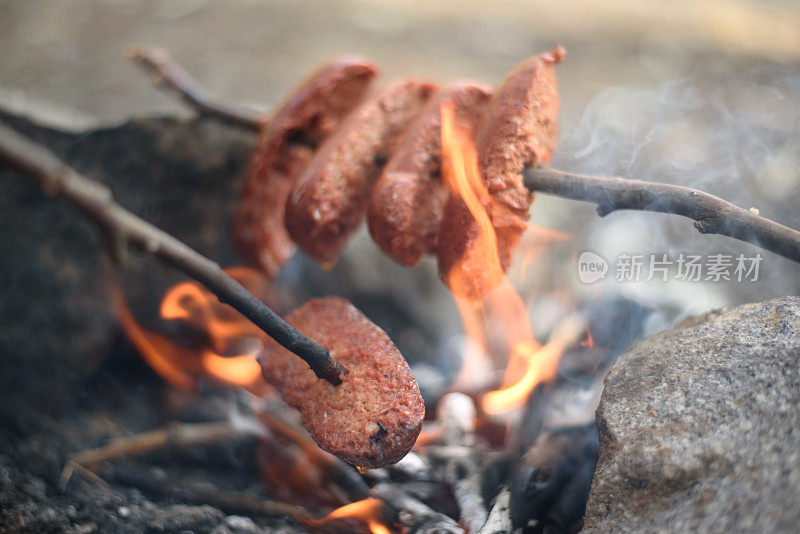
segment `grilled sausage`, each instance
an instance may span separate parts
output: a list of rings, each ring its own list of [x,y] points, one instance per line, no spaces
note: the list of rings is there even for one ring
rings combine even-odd
[[[276,387],[285,401],[300,412],[302,422],[320,447],[353,465],[374,468],[397,462],[409,451],[418,436],[425,413],[423,400],[416,381],[402,355],[386,334],[348,302],[335,296],[310,301],[287,316],[286,321],[328,350],[349,372],[338,387],[316,377],[307,364],[271,339],[267,340],[260,361],[265,379]]]
[[[249,167],[234,225],[234,241],[244,261],[272,276],[276,275],[294,251],[294,247],[283,225],[286,201],[300,172],[312,158],[314,145],[333,131],[340,123],[342,118],[358,104],[376,73],[376,69],[371,64],[359,59],[346,58],[337,60],[319,69],[288,96],[262,130]]]
[[[391,152],[399,137],[434,90],[434,86],[425,82],[410,80],[391,85],[369,99],[348,115],[338,130],[326,140],[304,171],[289,199],[285,217],[286,228],[295,242],[314,258],[322,262],[334,262],[349,237],[362,221],[372,187],[380,172],[379,158]]]
[[[416,265],[424,254],[435,251],[443,210],[449,194],[440,177],[441,163],[441,107],[444,102],[453,102],[455,122],[469,132],[473,132],[483,114],[492,91],[492,87],[472,82],[459,82],[442,89],[430,100],[405,133],[397,150],[391,156],[373,190],[368,209],[368,225],[372,238],[385,253],[399,263],[410,266]]]
[[[530,58],[511,71],[494,94],[476,133],[476,146],[479,164],[489,196],[485,207],[497,236],[497,250],[501,266],[504,271],[509,267],[514,249],[527,225],[528,211],[534,197],[523,184],[521,173],[525,166],[547,164],[557,143],[558,96],[553,66],[562,60],[565,51],[560,47],[554,51]],[[471,300],[483,297],[499,280],[490,270],[481,267],[482,252],[476,249],[479,233],[477,225],[460,197],[451,196],[447,203],[440,228],[439,242],[447,245],[437,249],[440,276],[447,284],[449,271],[457,265],[469,274],[466,284],[450,285],[450,289]]]

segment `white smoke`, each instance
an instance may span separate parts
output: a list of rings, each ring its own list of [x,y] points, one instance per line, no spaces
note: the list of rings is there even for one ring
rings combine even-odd
[[[576,128],[564,133],[552,167],[596,175],[619,176],[689,186],[709,192],[745,208],[757,207],[761,215],[794,228],[800,228],[800,71],[768,66],[737,74],[723,72],[701,73],[654,88],[618,87],[603,92],[590,102]],[[569,274],[571,288],[587,299],[602,292],[618,292],[645,304],[674,307],[679,315],[702,312],[713,307],[800,293],[800,265],[754,247],[722,236],[700,236],[686,217],[630,211],[597,218],[587,204],[546,199],[542,195],[533,206],[533,222],[547,226],[551,221],[579,235],[569,252],[574,258],[584,250],[592,250],[611,262],[621,254],[636,255],[724,254],[733,256],[763,254],[758,281],[685,282],[663,281],[618,283],[613,281],[591,286],[577,282],[574,267]]]

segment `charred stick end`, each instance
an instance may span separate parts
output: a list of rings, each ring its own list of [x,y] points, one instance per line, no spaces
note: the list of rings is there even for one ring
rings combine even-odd
[[[320,356],[322,364],[312,368],[318,378],[323,379],[335,386],[337,386],[341,384],[344,377],[348,374],[348,370],[340,363],[331,357],[329,351],[323,347],[324,355]]]

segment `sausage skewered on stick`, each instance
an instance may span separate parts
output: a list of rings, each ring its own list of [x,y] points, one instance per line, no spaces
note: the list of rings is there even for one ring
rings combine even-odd
[[[380,171],[379,160],[382,154],[391,153],[399,137],[419,111],[435,88],[432,84],[415,80],[394,83],[367,100],[344,119],[340,128],[325,141],[299,178],[286,208],[286,226],[292,238],[311,256],[321,262],[331,263],[337,259],[340,251],[353,232],[362,222],[373,185]]]
[[[492,91],[492,87],[472,82],[457,82],[442,89],[433,96],[408,128],[373,189],[369,205],[368,216],[369,231],[374,241],[386,254],[399,263],[409,266],[417,265],[424,254],[433,253],[436,249],[443,212],[449,193],[440,176],[442,155],[441,142],[441,108],[443,103],[452,102],[454,109],[454,118],[460,126],[472,132],[479,122]]]
[[[725,235],[770,251],[794,261],[800,262],[800,232],[782,225],[699,190],[655,182],[627,179],[583,175],[542,167],[528,165],[522,171],[525,176],[524,185],[530,192],[541,192],[575,200],[589,201],[598,204],[598,214],[602,216],[620,209],[630,209],[677,214],[693,219],[698,232]],[[191,78],[173,78],[165,76],[168,85],[179,92],[201,113],[224,117],[228,105],[216,107],[223,101],[216,99],[200,102],[192,96],[198,86]],[[153,68],[156,63],[145,58],[155,53],[146,49],[139,49],[137,59]],[[158,70],[162,73],[169,72],[173,64],[159,56],[164,63]],[[253,127],[247,122],[228,117],[234,123]],[[188,79],[191,83],[185,86],[181,84]],[[383,240],[379,238],[379,243],[383,248]]]
[[[337,128],[344,116],[360,102],[376,73],[376,69],[369,63],[361,59],[343,58],[324,66],[316,71],[288,96],[262,130],[247,174],[234,224],[234,241],[245,262],[275,277],[294,251],[295,247],[284,225],[284,215],[288,197],[301,173],[313,156],[317,145]]]
[[[302,422],[320,447],[354,465],[367,468],[381,467],[399,461],[412,447],[420,431],[425,412],[423,400],[416,381],[407,363],[389,337],[348,302],[335,296],[310,301],[287,316],[288,322],[328,347],[333,355],[347,366],[349,372],[339,387],[334,387],[314,379],[305,366],[278,344],[268,340],[259,359],[266,380],[276,386],[285,401],[300,412]]]
[[[308,338],[287,323],[221,269],[218,264],[206,258],[182,242],[123,208],[115,202],[108,188],[75,172],[48,150],[0,123],[0,163],[34,180],[44,193],[61,198],[79,209],[95,221],[108,238],[114,254],[121,255],[129,243],[152,255],[159,257],[200,282],[219,297],[220,301],[231,305],[281,345],[304,360],[311,367],[318,378],[322,378],[335,385],[340,383],[347,372],[340,363],[333,359],[328,350]]]

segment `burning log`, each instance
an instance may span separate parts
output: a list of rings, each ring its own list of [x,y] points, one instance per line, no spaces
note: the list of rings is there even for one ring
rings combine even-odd
[[[512,475],[510,490],[510,506],[513,528],[523,528],[532,520],[564,530],[574,528],[574,524],[582,520],[594,468],[597,458],[597,433],[594,423],[581,427],[573,427],[545,432],[525,454]]]
[[[480,453],[475,447],[474,422],[477,413],[472,399],[464,394],[450,393],[441,399],[438,405],[440,423],[442,427],[442,446],[431,448],[431,457],[443,459],[442,479],[450,486],[459,508],[462,522],[469,532],[477,532],[484,524],[488,514],[481,491]]]
[[[58,159],[53,153],[0,124],[0,161],[34,180],[45,194],[58,196],[83,211],[96,222],[108,240],[114,258],[123,259],[129,242],[147,253],[161,258],[202,283],[218,296],[221,301],[231,305],[284,347],[306,361],[318,377],[335,384],[340,384],[346,370],[330,356],[328,350],[309,339],[287,323],[221,269],[217,264],[201,255],[180,241],[116,204],[109,189],[80,175]]]
[[[510,491],[507,485],[500,492],[496,498],[486,521],[482,528],[478,531],[478,534],[503,534],[513,531],[510,515]]]
[[[386,483],[379,483],[373,487],[372,493],[383,501],[396,512],[399,521],[408,531],[420,534],[463,534],[464,530],[460,527],[449,517],[433,510],[425,504],[411,496],[395,485]]]

